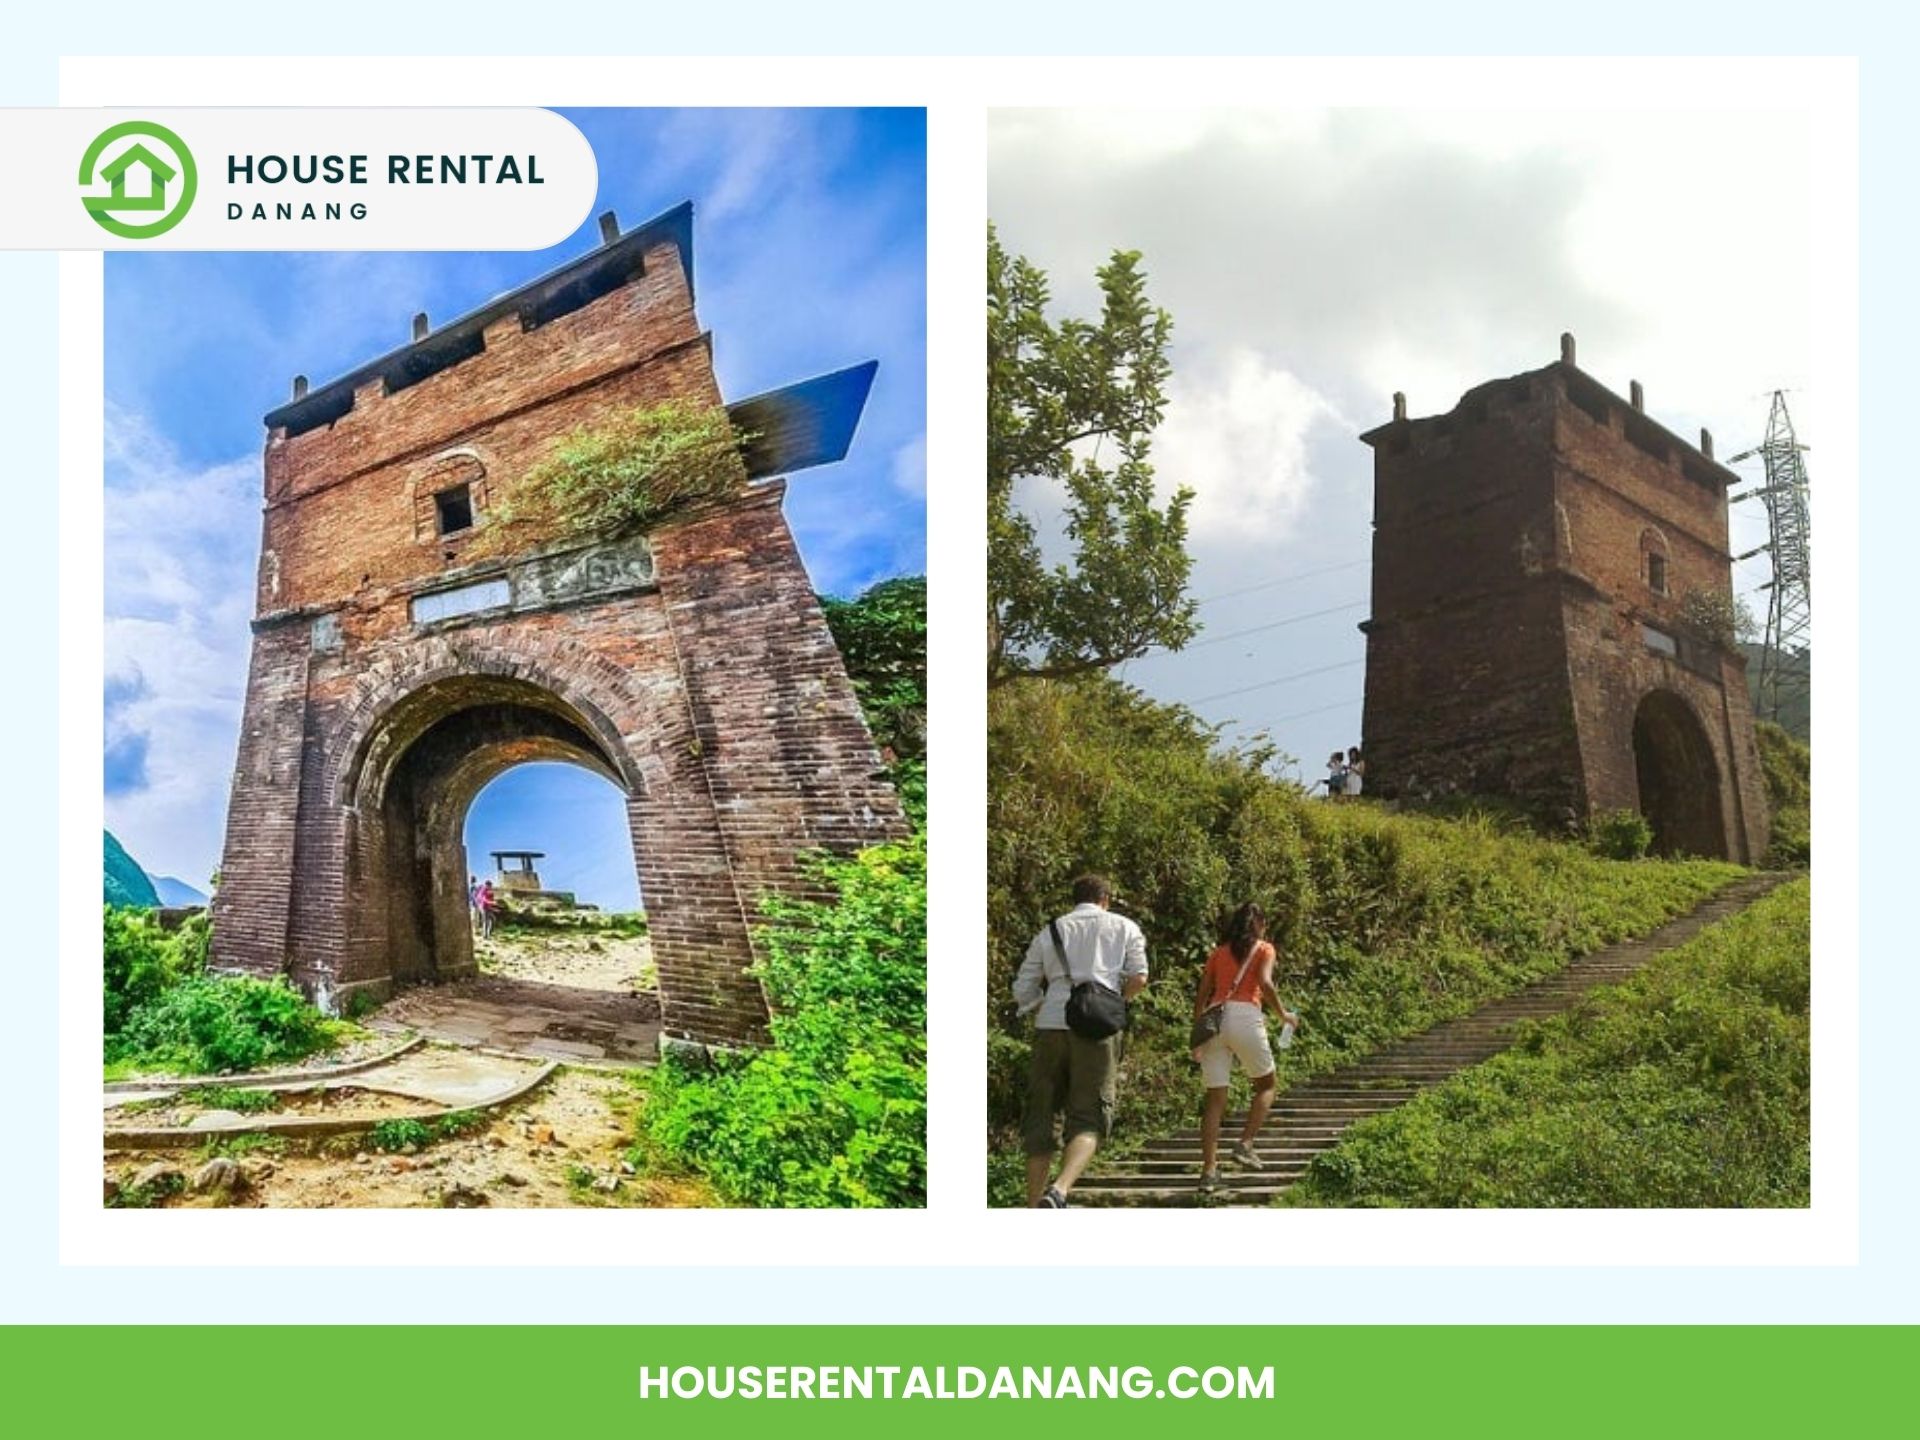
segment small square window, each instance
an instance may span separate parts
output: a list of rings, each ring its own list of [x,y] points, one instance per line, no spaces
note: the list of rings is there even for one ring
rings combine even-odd
[[[474,522],[472,499],[469,486],[463,485],[438,493],[435,497],[436,512],[439,534],[444,536],[471,529]]]
[[[1667,594],[1667,558],[1657,552],[1647,554],[1647,583],[1654,593]]]

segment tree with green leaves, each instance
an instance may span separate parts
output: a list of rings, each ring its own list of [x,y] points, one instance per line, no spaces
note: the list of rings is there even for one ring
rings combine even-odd
[[[988,226],[988,681],[990,688],[1024,677],[1062,678],[1106,669],[1158,646],[1177,650],[1196,633],[1195,606],[1184,594],[1192,562],[1185,545],[1191,490],[1181,487],[1163,504],[1156,499],[1149,444],[1164,412],[1171,316],[1149,302],[1138,252],[1118,251],[1096,273],[1104,297],[1099,321],[1048,318],[1049,282],[1041,269],[1004,249]],[[1054,483],[1065,490],[1064,528],[1071,560],[1047,565],[1034,521],[1016,507],[1015,487],[1022,480]]]

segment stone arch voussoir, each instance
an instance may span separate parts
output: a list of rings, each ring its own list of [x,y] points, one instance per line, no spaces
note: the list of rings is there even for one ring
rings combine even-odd
[[[637,796],[646,793],[649,754],[662,742],[664,729],[654,717],[636,724],[631,717],[641,701],[623,672],[592,651],[571,641],[550,641],[523,651],[449,642],[430,638],[407,663],[375,666],[357,683],[327,744],[323,791],[335,805],[351,806],[356,798],[361,771],[373,742],[403,704],[435,685],[479,676],[515,680],[550,694],[570,709],[604,748],[628,791]]]

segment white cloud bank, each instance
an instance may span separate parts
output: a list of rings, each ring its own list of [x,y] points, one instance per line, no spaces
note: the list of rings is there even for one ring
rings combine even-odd
[[[253,559],[259,531],[259,462],[248,458],[200,468],[185,464],[152,426],[138,416],[109,405],[105,419],[107,483],[106,528],[105,662],[109,697],[107,745],[145,756],[144,765],[108,787],[105,820],[135,858],[154,874],[170,874],[202,887],[218,860],[249,657]]]

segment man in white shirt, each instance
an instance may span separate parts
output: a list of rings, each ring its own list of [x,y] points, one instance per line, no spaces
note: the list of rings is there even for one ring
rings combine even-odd
[[[1067,1001],[1075,984],[1092,980],[1131,1000],[1148,982],[1144,935],[1132,920],[1110,912],[1111,886],[1102,876],[1088,875],[1075,880],[1071,893],[1076,907],[1034,936],[1011,987],[1021,1014],[1035,1014],[1032,1059],[1023,1128],[1027,1158],[1027,1203],[1037,1208],[1066,1208],[1068,1195],[1111,1128],[1119,1035],[1095,1041],[1073,1032],[1066,1023]],[[1053,1116],[1065,1110],[1064,1156],[1057,1176],[1049,1183],[1056,1146]],[[1065,974],[1051,932],[1057,927],[1065,955]]]

